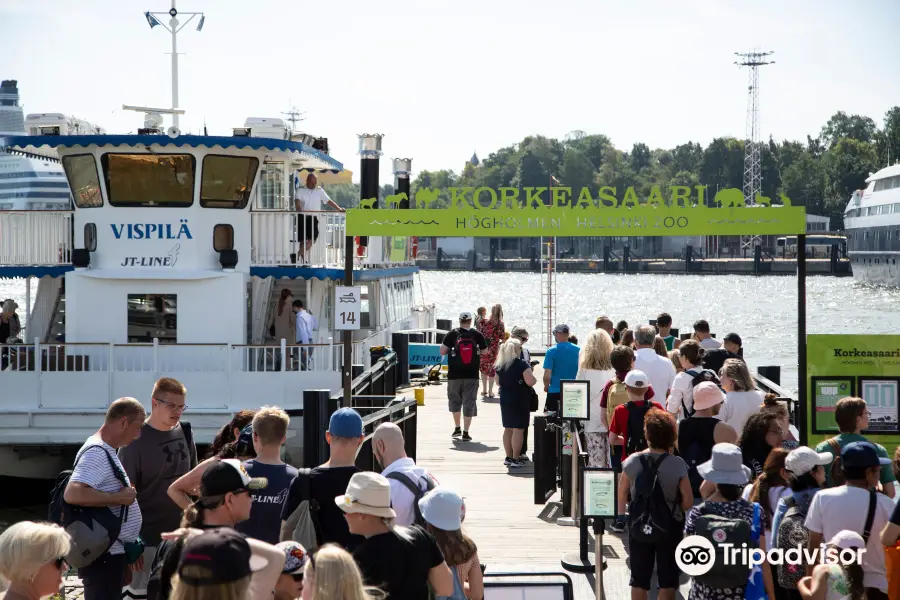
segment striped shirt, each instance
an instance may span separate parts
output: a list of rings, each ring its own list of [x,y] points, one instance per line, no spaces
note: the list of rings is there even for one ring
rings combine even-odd
[[[129,486],[131,482],[114,449],[103,441],[97,435],[89,437],[76,456],[76,463],[69,481],[85,484],[98,491],[110,493],[118,492],[122,487],[121,479],[112,470],[108,459],[102,452],[94,450],[84,455],[84,459],[78,460],[86,450],[94,446],[99,446],[112,456],[113,461]],[[128,509],[125,521],[122,525],[118,539],[110,548],[109,553],[113,555],[125,553],[121,541],[130,542],[136,540],[140,533],[142,522],[142,516],[136,499]],[[110,510],[118,517],[123,506],[109,506]]]

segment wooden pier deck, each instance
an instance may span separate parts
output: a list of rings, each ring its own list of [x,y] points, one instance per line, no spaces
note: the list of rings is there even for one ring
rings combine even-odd
[[[451,439],[453,424],[447,405],[446,384],[425,386],[425,405],[418,407],[417,463],[428,469],[441,484],[452,488],[465,498],[466,510],[464,529],[477,545],[481,562],[487,566],[487,572],[560,572],[562,555],[578,551],[579,529],[575,527],[556,525],[556,517],[561,515],[559,491],[546,505],[534,505],[532,464],[520,469],[505,468],[499,400],[478,400],[478,414],[471,427],[472,442],[464,442]],[[630,597],[627,538],[623,544],[622,535],[606,532],[603,537],[603,552],[609,566],[603,574],[605,598],[612,600]],[[575,589],[576,600],[595,598],[593,573],[587,575],[570,573]],[[686,599],[690,588],[689,579],[685,575],[676,598]],[[533,449],[533,435],[529,432],[529,456]],[[542,373],[536,368],[537,379],[541,381]],[[650,599],[656,598],[656,590],[651,590]],[[542,407],[544,393],[539,391]],[[593,534],[589,550],[593,552]],[[411,390],[398,392],[413,395]]]

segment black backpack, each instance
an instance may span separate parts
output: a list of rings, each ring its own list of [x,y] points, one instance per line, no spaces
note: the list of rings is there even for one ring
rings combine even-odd
[[[115,463],[110,453],[100,445],[92,445],[81,452],[71,469],[62,471],[57,477],[51,492],[48,513],[48,520],[63,527],[72,539],[72,547],[66,561],[74,567],[81,568],[89,565],[106,553],[119,536],[122,525],[127,518],[128,507],[122,506],[118,516],[107,506],[91,507],[72,505],[65,501],[64,494],[75,467],[85,454],[95,448],[99,448],[106,456],[112,471],[123,486],[127,486],[127,479]]]
[[[449,354],[448,361],[448,367],[456,369],[469,369],[478,364],[479,360],[479,352],[475,337],[471,330],[457,329],[457,334],[456,341]]]
[[[417,525],[427,529],[427,523],[422,515],[418,504],[420,499],[430,491],[436,487],[436,483],[432,477],[426,473],[422,479],[425,481],[425,489],[420,488],[417,483],[407,476],[398,472],[391,472],[385,478],[398,481],[412,493],[414,497],[413,503],[415,518],[413,525]]]
[[[638,406],[633,401],[628,401],[625,406],[628,413],[627,430],[628,434],[625,451],[627,456],[648,448],[644,435],[644,420],[651,407],[650,402],[645,400],[643,406]]]
[[[703,477],[699,473],[697,469],[698,466],[709,460],[709,452],[704,457],[703,446],[699,440],[693,440],[688,446],[685,451],[681,456],[688,467],[688,476],[694,497],[699,499],[700,495],[700,487],[703,481]]]
[[[721,388],[721,383],[715,371],[708,369],[701,369],[699,370],[691,369],[684,372],[693,377],[691,387],[691,389],[704,382],[711,382]],[[689,417],[694,416],[695,410],[688,410],[682,398],[682,410],[685,417]]]
[[[809,532],[804,525],[808,510],[810,504],[801,505],[796,503],[793,497],[785,498],[787,509],[779,523],[778,530],[773,537],[777,542],[776,548],[787,550],[808,546]],[[796,590],[799,580],[805,576],[805,569],[796,565],[790,565],[785,561],[776,567],[777,579],[777,585],[785,589]]]
[[[695,534],[708,539],[714,550],[715,556],[714,563],[715,567],[704,575],[696,576],[694,580],[708,587],[716,589],[732,589],[746,586],[752,569],[741,561],[725,561],[725,552],[732,548],[742,548],[744,543],[748,549],[757,548],[759,544],[753,543],[751,523],[743,518],[729,518],[708,512],[705,503],[697,507],[701,516],[695,520]]]
[[[669,455],[661,454],[655,462],[652,455],[648,454],[638,455],[643,469],[637,477],[634,486],[634,496],[629,504],[629,516],[630,522],[629,539],[648,544],[658,544],[669,538],[669,532],[675,527],[672,508],[666,500],[658,474],[660,466]]]

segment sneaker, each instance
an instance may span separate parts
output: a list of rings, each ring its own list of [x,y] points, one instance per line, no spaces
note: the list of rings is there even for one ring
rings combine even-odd
[[[504,461],[504,466],[510,466],[511,464],[512,463],[516,460],[509,457],[506,457]]]
[[[522,462],[516,459],[508,459],[509,461],[507,465],[510,468],[521,468],[525,466]]]
[[[617,533],[623,533],[626,528],[626,520],[622,517],[617,517],[610,526],[610,531]]]
[[[462,432],[461,440],[464,441],[472,441],[472,438],[467,431],[463,431],[465,432]]]
[[[529,457],[528,459],[527,455],[522,455],[517,458],[517,459],[519,462],[526,463],[530,462]]]
[[[452,434],[452,438],[457,438],[461,436],[462,432],[460,427],[456,427],[453,432]]]

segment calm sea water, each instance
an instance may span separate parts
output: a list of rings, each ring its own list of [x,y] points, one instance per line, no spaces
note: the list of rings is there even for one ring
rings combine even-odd
[[[583,339],[593,327],[596,317],[606,314],[616,322],[623,319],[631,326],[647,322],[663,311],[672,314],[675,327],[688,332],[695,319],[706,318],[719,339],[733,330],[743,338],[745,356],[751,366],[778,365],[782,366],[782,385],[790,390],[797,390],[797,280],[793,277],[776,277],[642,274],[638,275],[592,274],[559,274],[557,281],[557,320],[568,324],[574,334]],[[541,342],[541,292],[540,275],[532,273],[476,273],[424,271],[418,277],[421,289],[416,298],[417,302],[435,303],[438,317],[456,319],[460,312],[500,303],[503,307],[507,328],[517,325],[524,326],[530,333],[529,347],[538,348]],[[870,287],[854,282],[853,278],[809,277],[807,283],[808,333],[832,333],[877,334],[900,333],[900,290]],[[11,297],[24,307],[25,286],[21,280],[0,280],[0,300]]]

